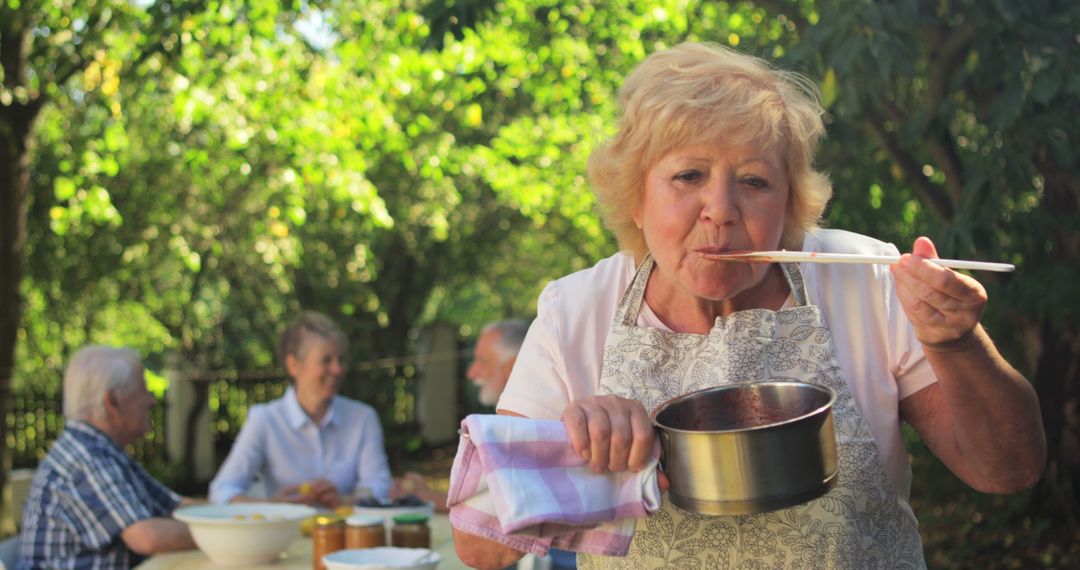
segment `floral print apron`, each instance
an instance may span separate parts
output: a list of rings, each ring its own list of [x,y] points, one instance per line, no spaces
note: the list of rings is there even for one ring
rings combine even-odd
[[[828,568],[874,569],[887,568],[926,568],[914,514],[889,485],[878,448],[840,371],[830,334],[817,307],[807,304],[805,288],[797,264],[781,264],[796,301],[795,306],[777,311],[753,309],[718,318],[709,335],[685,334],[635,326],[654,261],[647,255],[619,304],[606,344],[598,393],[640,400],[648,413],[668,399],[699,389],[742,382],[797,381],[827,386],[837,394],[833,409],[839,466],[838,482],[827,494],[802,505],[755,515],[707,516],[682,511],[665,499],[662,509],[649,518],[638,521],[632,546],[626,558],[579,554],[580,568],[674,568],[699,569]]]

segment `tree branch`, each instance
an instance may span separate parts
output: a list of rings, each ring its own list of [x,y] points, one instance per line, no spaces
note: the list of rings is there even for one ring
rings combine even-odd
[[[947,127],[942,127],[937,137],[927,137],[928,148],[937,165],[942,171],[945,177],[945,187],[954,203],[960,203],[963,197],[963,167],[961,161],[951,140],[951,134]]]
[[[937,167],[945,174],[945,187],[953,203],[959,203],[963,196],[963,170],[962,163],[951,142],[951,134],[947,126],[943,126],[937,130],[937,137],[930,135],[931,128],[925,127],[920,131],[932,155]],[[911,122],[910,118],[891,101],[883,100],[882,104],[886,115],[894,124],[905,124]],[[936,124],[937,120],[931,119],[926,124]],[[921,167],[919,173],[921,177]]]
[[[949,81],[965,60],[969,47],[977,32],[973,24],[967,23],[956,29],[947,29],[941,24],[925,35],[928,41],[928,49],[927,60],[929,64],[927,72],[928,87],[925,108],[931,115],[936,115],[947,95]]]
[[[930,118],[923,129],[923,134],[929,134],[933,130],[931,126],[939,124],[938,118],[942,107],[948,96],[949,82],[963,64],[971,44],[977,33],[976,27],[969,22],[954,29],[947,28],[942,24],[938,23],[924,33],[928,48],[927,92],[925,102],[921,107],[925,110]],[[926,141],[932,156],[945,176],[945,187],[955,203],[959,203],[963,195],[963,170],[961,161],[951,141],[951,134],[947,125],[941,125],[936,136],[927,136]]]
[[[884,121],[872,111],[867,111],[868,116],[862,121],[872,135],[877,138],[895,162],[900,166],[914,186],[916,192],[920,197],[940,219],[947,222],[952,220],[954,215],[954,207],[948,196],[942,189],[934,184],[922,174],[922,169],[918,161],[905,151],[894,137],[883,128]]]

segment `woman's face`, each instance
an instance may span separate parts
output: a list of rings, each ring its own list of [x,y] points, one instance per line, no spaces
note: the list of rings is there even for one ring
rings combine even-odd
[[[297,355],[287,355],[286,364],[288,371],[295,381],[296,390],[302,397],[302,401],[311,398],[324,402],[337,394],[346,370],[344,349],[334,340],[304,331]]]
[[[716,261],[705,254],[734,250],[776,250],[781,239],[790,187],[781,158],[777,153],[752,144],[725,146],[718,144],[701,144],[675,148],[646,172],[642,203],[634,217],[656,262],[656,268],[649,285],[677,295],[689,294],[703,301],[726,301],[753,290],[767,276],[770,265]]]

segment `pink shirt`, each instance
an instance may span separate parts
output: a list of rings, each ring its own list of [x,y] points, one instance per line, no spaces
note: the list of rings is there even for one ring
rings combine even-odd
[[[800,263],[810,302],[819,306],[833,337],[840,366],[883,457],[889,480],[899,495],[906,500],[910,492],[911,472],[901,434],[898,401],[937,381],[894,292],[892,276],[884,265],[837,265]],[[517,358],[510,378],[497,407],[537,419],[558,419],[568,402],[593,395],[598,387],[605,343],[617,303],[634,275],[633,257],[619,252],[589,268],[551,282],[540,295],[537,314]],[[862,235],[839,230],[818,230],[805,236],[804,251],[898,255],[895,246]],[[638,317],[638,326],[666,329],[646,307]]]

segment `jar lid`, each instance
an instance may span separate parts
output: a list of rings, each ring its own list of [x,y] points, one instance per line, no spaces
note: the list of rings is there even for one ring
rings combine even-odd
[[[384,517],[365,515],[354,515],[346,518],[346,524],[350,526],[382,526],[384,523]]]
[[[428,520],[428,515],[421,513],[413,513],[409,514],[396,515],[392,518],[395,525],[420,524],[426,523]]]
[[[315,516],[315,525],[320,526],[338,524],[342,522],[343,520],[341,516],[330,514],[324,514]]]

